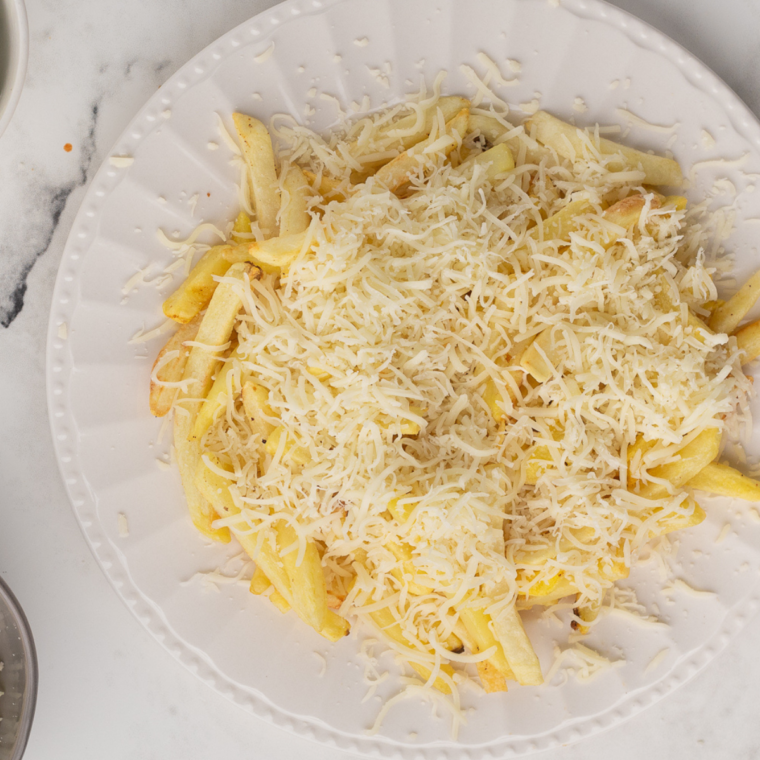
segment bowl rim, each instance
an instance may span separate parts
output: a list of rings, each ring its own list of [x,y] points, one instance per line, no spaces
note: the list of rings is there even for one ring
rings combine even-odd
[[[18,601],[4,580],[0,576],[0,598],[8,607],[16,619],[24,653],[24,659],[26,671],[26,686],[23,697],[19,719],[19,730],[14,744],[12,753],[9,760],[21,760],[27,744],[31,729],[35,712],[38,687],[38,666],[36,650],[29,623]]]
[[[24,0],[10,0],[6,5],[15,12],[16,23],[12,30],[17,35],[16,44],[17,48],[15,59],[9,62],[9,68],[7,82],[10,88],[10,96],[3,110],[0,114],[0,135],[1,137],[11,120],[21,95],[26,75],[29,50],[29,36],[28,19]]]

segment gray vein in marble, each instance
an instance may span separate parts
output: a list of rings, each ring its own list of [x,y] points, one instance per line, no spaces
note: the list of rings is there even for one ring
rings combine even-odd
[[[96,101],[91,108],[87,134],[82,141],[81,157],[78,168],[79,174],[75,179],[62,185],[42,187],[37,198],[38,207],[49,211],[48,226],[28,238],[28,247],[15,251],[16,272],[8,276],[5,272],[0,282],[0,324],[7,329],[22,310],[27,289],[27,279],[31,270],[38,258],[48,250],[70,195],[76,188],[84,186],[88,182],[89,173],[96,150],[96,140],[95,136],[100,106],[100,102]],[[11,259],[13,251],[7,250],[7,244],[0,242],[0,259]]]

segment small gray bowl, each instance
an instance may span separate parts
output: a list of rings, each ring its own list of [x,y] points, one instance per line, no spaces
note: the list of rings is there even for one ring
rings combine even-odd
[[[4,132],[9,123],[21,95],[26,73],[29,45],[29,37],[27,17],[24,0],[0,0],[0,136]]]
[[[26,746],[34,715],[38,684],[38,673],[36,651],[28,622],[17,600],[5,583],[0,578],[0,662],[4,663],[0,675],[0,725],[0,760],[21,760]]]

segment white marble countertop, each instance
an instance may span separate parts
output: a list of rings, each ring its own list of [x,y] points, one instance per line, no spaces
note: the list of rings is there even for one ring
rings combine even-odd
[[[115,595],[84,542],[62,486],[51,446],[44,390],[44,345],[51,293],[63,246],[88,182],[114,140],[143,103],[183,63],[222,33],[273,4],[268,0],[154,0],[27,0],[31,34],[28,81],[13,121],[0,142],[0,412],[4,432],[0,439],[0,571],[27,611],[37,643],[41,674],[37,712],[27,755],[30,760],[77,760],[249,758],[349,758],[347,754],[314,745],[256,719],[205,686],[161,649]],[[760,695],[759,619],[755,619],[708,668],[659,704],[626,723],[576,745],[544,753],[544,758],[637,760],[646,755],[655,758],[747,758],[760,756],[760,725],[755,714]],[[614,3],[662,30],[702,59],[760,115],[760,0],[618,0]]]

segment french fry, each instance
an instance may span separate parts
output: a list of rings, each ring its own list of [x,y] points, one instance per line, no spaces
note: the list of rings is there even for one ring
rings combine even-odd
[[[760,500],[760,481],[750,478],[728,465],[713,462],[707,465],[686,483],[686,487],[703,491],[708,493],[746,500],[755,502]]]
[[[511,150],[506,144],[502,143],[474,156],[463,163],[457,168],[460,173],[469,167],[481,166],[485,167],[484,177],[488,180],[492,182],[500,175],[510,171],[515,168],[514,159]]]
[[[443,116],[444,122],[448,122],[462,110],[468,108],[470,104],[465,98],[454,96],[447,96],[439,99],[436,104],[423,110],[422,119],[418,123],[418,116],[416,112],[377,128],[374,133],[370,149],[373,153],[382,150],[388,150],[396,147],[403,151],[411,148],[429,136],[433,126],[434,121],[438,116],[438,110]],[[348,143],[348,150],[353,155],[361,155],[363,151],[358,138]]]
[[[298,533],[292,525],[281,519],[275,526],[278,549],[290,581],[293,606],[302,618],[317,631],[321,631],[327,618],[328,611],[325,579],[320,556],[315,542],[309,538],[306,542],[306,548],[299,564],[298,561],[300,552],[298,548],[282,555],[284,549],[299,542]]]
[[[520,596],[517,601],[516,606],[518,610],[527,609],[537,605],[544,606],[550,606],[562,599],[573,594],[577,594],[578,590],[577,586],[565,576],[561,576],[551,593],[541,596],[535,596],[531,595],[526,597]]]
[[[257,565],[254,570],[249,587],[250,592],[255,595],[262,595],[272,586],[271,582],[262,569]]]
[[[484,689],[488,693],[504,692],[508,691],[505,676],[497,670],[493,664],[486,660],[476,663],[478,674]]]
[[[305,465],[312,461],[309,451],[302,447],[296,445],[283,426],[276,426],[269,434],[265,446],[266,452],[271,456],[275,456],[279,446],[281,438],[285,437],[284,454],[298,464]]]
[[[708,322],[708,326],[716,333],[733,334],[741,322],[752,308],[760,295],[760,269],[748,279],[735,295],[731,297],[728,301],[713,312]]]
[[[228,262],[249,262],[259,267],[275,267],[277,272],[286,268],[295,260],[302,250],[308,250],[313,243],[313,239],[308,230],[283,237],[275,237],[263,241],[250,243],[246,245],[230,246],[222,253]]]
[[[242,303],[231,282],[224,282],[216,289],[198,330],[196,341],[206,347],[194,346],[187,361],[183,377],[187,383],[177,402],[181,406],[174,414],[174,442],[176,457],[192,520],[198,530],[214,540],[229,542],[230,534],[228,528],[216,529],[211,526],[217,516],[209,502],[198,491],[195,478],[201,454],[198,441],[192,438],[198,407],[196,399],[205,397],[211,385],[211,378],[219,360],[218,355],[212,350],[214,346],[223,346],[229,339]],[[237,264],[228,270],[226,279],[244,281],[253,268],[248,264]]]
[[[686,197],[675,195],[671,195],[665,197],[663,201],[663,206],[673,205],[677,211],[685,210],[688,202]]]
[[[161,382],[176,383],[182,380],[189,355],[191,350],[184,346],[185,342],[195,340],[201,321],[201,316],[196,316],[193,320],[180,326],[160,351],[153,365],[154,370],[170,352],[177,351],[177,356],[161,366],[155,373],[156,378]],[[178,391],[178,387],[169,387],[158,384],[151,379],[149,401],[150,409],[153,415],[159,417],[165,416],[170,410]]]
[[[273,588],[271,583],[265,573],[257,566],[254,571],[250,584],[249,589],[252,594],[258,595],[262,595],[269,591],[268,598],[277,608],[283,614],[289,611],[291,607],[287,600],[278,592]]]
[[[323,201],[342,201],[346,200],[347,196],[342,182],[323,174],[318,176],[314,173],[308,170],[303,170],[304,177],[306,178],[310,186],[318,192],[322,197]]]
[[[621,200],[606,209],[602,215],[604,219],[629,231],[639,224],[642,212],[646,204],[646,200],[640,193]],[[621,236],[615,232],[609,232],[605,247],[610,248]],[[655,209],[661,207],[661,200],[656,196],[650,200],[650,208]]]
[[[510,404],[517,400],[513,390],[509,384],[503,383],[497,384],[490,376],[486,381],[483,390],[483,399],[488,406],[495,421],[500,422],[506,421],[509,416],[504,408],[506,398],[510,399]],[[514,370],[509,373],[518,385],[522,380],[522,373]]]
[[[281,594],[275,590],[274,590],[269,594],[269,598],[271,602],[280,612],[284,614],[291,610],[292,608],[288,601]]]
[[[310,188],[303,171],[298,166],[294,165],[289,167],[283,182],[285,192],[282,196],[281,201],[279,229],[281,237],[302,233],[308,229],[311,219],[307,209],[307,201],[310,194]]]
[[[485,612],[483,607],[463,607],[459,612],[461,619],[469,635],[474,641],[479,651],[485,651],[493,647],[497,648],[495,652],[488,660],[502,675],[509,679],[514,680],[514,675],[500,643],[496,638],[491,627],[491,617]]]
[[[407,503],[403,505],[399,505],[399,497],[388,502],[388,510],[395,519],[402,525],[409,517],[414,509],[415,505],[412,503]]]
[[[242,391],[243,405],[246,414],[254,424],[255,430],[256,428],[265,443],[275,426],[268,421],[265,417],[276,417],[275,413],[268,404],[269,392],[266,388],[251,381],[247,381],[243,386]]]
[[[495,144],[508,133],[508,129],[495,118],[485,115],[470,113],[468,120],[468,132],[479,132],[490,144]]]
[[[231,537],[228,527],[214,528],[213,523],[219,516],[212,505],[201,493],[198,489],[195,480],[195,474],[200,458],[200,449],[197,441],[188,439],[193,424],[190,413],[185,410],[181,409],[175,412],[174,427],[175,454],[192,522],[199,531],[208,538],[223,543],[230,543]]]
[[[233,120],[241,142],[243,156],[247,164],[253,204],[259,226],[266,239],[277,235],[277,215],[280,205],[274,155],[270,135],[265,125],[257,119],[240,113],[233,113]]]
[[[201,258],[191,271],[186,279],[174,293],[167,298],[163,305],[163,309],[165,316],[183,324],[191,321],[208,305],[218,285],[218,277],[224,276],[229,269],[232,262],[227,257],[227,253],[234,248],[229,245],[211,247]],[[255,273],[251,273],[252,278],[256,277]]]
[[[196,340],[200,345],[193,346],[187,363],[183,379],[189,381],[187,393],[182,396],[195,399],[205,398],[211,385],[211,379],[220,358],[213,348],[225,345],[229,340],[242,302],[233,285],[234,281],[244,282],[257,271],[250,264],[240,263],[230,267],[225,277],[228,281],[223,283],[216,289],[198,330]]]
[[[531,566],[539,566],[551,559],[556,559],[558,554],[557,546],[554,542],[550,545],[537,548],[529,545],[522,547],[514,552],[513,557],[515,564],[523,564]],[[575,529],[568,531],[576,541],[573,541],[569,538],[562,538],[559,542],[559,552],[564,553],[572,551],[582,551],[576,544],[586,545],[595,535],[595,530],[590,527]]]
[[[407,184],[420,167],[420,160],[430,148],[448,154],[456,147],[458,139],[465,135],[468,122],[469,110],[464,108],[447,123],[444,132],[433,141],[430,137],[401,154],[380,169],[375,176],[376,180],[394,193]]]
[[[373,622],[388,636],[393,640],[405,647],[414,650],[415,648],[404,634],[399,624],[388,607],[384,607],[378,610],[368,613]],[[408,661],[409,665],[422,677],[426,680],[430,678],[431,670],[426,666],[416,662]],[[439,691],[445,694],[451,694],[451,688],[442,678],[438,677],[433,684]],[[452,678],[455,672],[450,665],[443,663],[439,669],[446,674]]]
[[[651,476],[667,480],[673,487],[677,489],[683,486],[717,457],[720,449],[721,434],[719,428],[711,427],[704,430],[678,452],[679,459],[674,462],[657,466],[647,472]],[[640,495],[649,499],[655,499],[662,498],[668,495],[668,490],[665,486],[658,483],[651,482],[645,484],[640,491]]]
[[[643,456],[649,451],[658,445],[658,441],[654,440],[645,440],[643,436],[639,435],[634,442],[627,450],[627,463],[628,467],[627,478],[628,489],[632,490],[641,482],[641,472],[643,461]]]
[[[537,656],[524,629],[520,615],[516,608],[513,606],[503,609],[498,616],[492,620],[493,633],[503,650],[504,654],[516,680],[522,685],[538,685],[543,683],[543,677]]]
[[[667,512],[663,509],[656,510],[656,514],[660,515],[657,520],[657,524],[651,531],[652,536],[658,536],[696,526],[705,520],[706,514],[704,511],[694,499],[689,498],[686,503],[693,507],[693,511],[688,515],[682,515],[671,512]]]
[[[554,340],[552,334],[554,327],[550,326],[541,332],[524,352],[520,361],[520,366],[537,381],[541,383],[546,381],[553,377],[555,370],[555,363],[558,359],[554,346]]]
[[[742,365],[746,364],[760,356],[760,320],[747,325],[736,332],[735,335],[739,349],[745,353],[742,359]]]
[[[650,185],[681,186],[683,179],[681,169],[677,162],[671,159],[642,152],[616,143],[601,137],[599,143],[599,150],[602,154],[619,156],[620,160],[611,161],[607,165],[608,169],[613,172],[641,168],[645,174],[644,182]],[[570,160],[575,160],[584,155],[586,143],[578,133],[583,131],[543,111],[539,111],[524,122],[524,126],[528,134],[535,132],[535,136],[538,141],[556,151],[558,155]]]
[[[413,557],[413,553],[411,548],[407,543],[391,541],[386,544],[386,546],[400,564],[393,568],[392,574],[402,583],[405,575],[413,577],[417,573],[412,561]],[[410,580],[408,584],[409,593],[420,596],[431,593],[432,589],[429,587]]]
[[[547,218],[541,225],[531,229],[530,234],[532,238],[547,240],[569,240],[570,233],[578,230],[578,217],[593,212],[593,206],[588,200],[580,199],[569,203],[558,212]]]
[[[255,533],[237,531],[233,529],[236,537],[243,549],[254,561],[288,605],[294,609],[304,621],[310,624],[304,617],[301,610],[294,602],[294,594],[284,560],[279,557],[268,537],[258,546],[258,539]],[[229,490],[232,481],[209,469],[201,458],[196,471],[196,482],[203,495],[213,504],[219,515],[225,517],[239,514],[241,510],[237,506]],[[348,621],[328,609],[322,628],[318,632],[330,641],[336,641],[346,635],[350,629]],[[217,467],[221,467],[219,460],[207,453],[209,458]]]
[[[211,425],[220,409],[227,405],[228,379],[231,379],[231,386],[233,394],[240,392],[240,374],[235,363],[240,357],[239,349],[235,348],[226,359],[222,367],[218,369],[215,379],[197,415],[191,436],[191,438],[200,440]]]
[[[598,617],[601,607],[601,597],[596,600],[575,608],[574,613],[583,622],[579,623],[573,620],[572,627],[580,633],[585,635],[590,630],[590,626]]]
[[[531,485],[535,485],[546,470],[552,468],[554,461],[548,446],[544,445],[539,445],[534,448],[526,462],[526,468],[525,483]]]
[[[240,211],[234,223],[231,238],[235,244],[245,244],[250,242],[252,238],[252,234],[251,219],[245,211]]]
[[[562,571],[558,571],[547,580],[533,583],[530,587],[528,596],[534,597],[549,596],[554,592],[563,576]],[[523,570],[517,570],[517,577],[518,581],[522,581],[528,578],[536,578],[537,572],[527,572]]]

